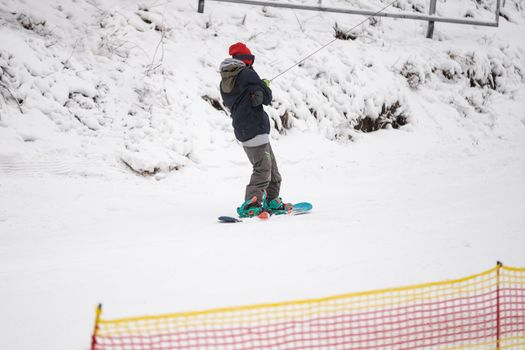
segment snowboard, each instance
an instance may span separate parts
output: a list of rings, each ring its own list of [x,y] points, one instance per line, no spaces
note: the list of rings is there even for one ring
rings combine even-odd
[[[301,202],[293,205],[293,209],[289,212],[285,210],[277,211],[272,211],[271,215],[290,215],[292,216],[296,215],[300,215],[308,213],[313,207],[311,203],[305,202]],[[243,222],[243,220],[237,217],[227,216],[220,216],[218,219],[220,223],[234,223]],[[249,218],[244,219],[251,219],[259,217],[261,219],[267,219],[269,213],[263,212],[267,214],[262,216],[261,215]]]

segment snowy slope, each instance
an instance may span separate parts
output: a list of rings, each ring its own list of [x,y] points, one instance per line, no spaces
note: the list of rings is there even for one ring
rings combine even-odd
[[[385,19],[358,27],[356,40],[338,41],[272,82],[274,102],[267,110],[273,120],[272,141],[283,177],[283,199],[314,202],[314,212],[307,216],[248,222],[240,225],[217,225],[216,216],[235,213],[251,170],[241,147],[235,142],[228,115],[212,106],[218,98],[218,66],[231,43],[245,41],[256,56],[255,67],[262,77],[272,78],[334,37],[334,23],[344,30],[361,21],[362,17],[206,2],[205,14],[197,14],[195,1],[76,1],[0,0],[0,299],[0,343],[11,349],[88,349],[94,305],[104,302],[106,318],[313,297],[457,277],[491,267],[498,259],[509,265],[525,266],[525,44],[524,1],[507,0],[499,28],[436,24],[435,40],[425,40],[426,23]],[[438,15],[490,19],[495,1],[438,1]],[[377,9],[388,2],[322,0],[324,5]],[[405,0],[389,11],[429,12],[426,0]],[[317,5],[317,0],[297,2]]]
[[[0,64],[2,68],[3,123],[2,138],[11,140],[4,147],[30,162],[37,158],[68,159],[72,162],[88,159],[121,168],[126,164],[140,173],[166,172],[199,160],[202,148],[219,137],[231,139],[228,119],[205,103],[205,99],[218,99],[217,64],[223,59],[232,40],[244,41],[254,48],[259,74],[271,78],[333,38],[335,22],[343,29],[361,18],[279,10],[272,8],[240,7],[229,4],[208,3],[209,13],[199,16],[189,4],[171,3],[157,4],[117,2],[22,2],[5,0],[2,21]],[[506,23],[501,30],[455,26],[449,27],[460,34],[450,34],[440,30],[444,25],[438,24],[437,41],[423,40],[426,23],[382,20],[373,25],[368,23],[355,30],[359,37],[355,42],[337,42],[274,82],[275,100],[269,112],[275,124],[275,131],[283,134],[288,129],[315,130],[331,139],[356,139],[361,135],[353,128],[368,118],[377,121],[379,125],[418,122],[411,110],[410,93],[415,89],[429,90],[436,94],[441,105],[454,108],[457,119],[493,118],[488,101],[497,91],[511,98],[522,84],[525,64],[522,47],[515,43],[523,32],[515,23]],[[455,12],[443,12],[447,15],[462,17],[476,2],[462,1]],[[50,170],[78,172],[86,167],[67,164],[58,164]],[[523,20],[523,12],[512,8],[522,4],[509,1],[508,10],[517,21]],[[408,1],[399,3],[398,7],[419,6]],[[21,110],[29,123],[20,122]],[[443,2],[437,9],[452,7]],[[491,14],[482,8],[475,13]],[[476,34],[474,40],[464,32]],[[15,98],[23,103],[19,106],[13,102]],[[270,35],[277,30],[285,35]]]

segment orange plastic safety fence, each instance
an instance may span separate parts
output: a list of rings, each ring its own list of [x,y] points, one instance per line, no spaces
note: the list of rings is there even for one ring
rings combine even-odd
[[[93,340],[93,350],[176,350],[199,349],[207,350],[304,349],[358,349],[363,350],[400,349],[525,349],[525,269],[498,266],[493,269],[462,279],[398,288],[350,294],[318,299],[210,310],[206,311],[110,320],[98,319]]]

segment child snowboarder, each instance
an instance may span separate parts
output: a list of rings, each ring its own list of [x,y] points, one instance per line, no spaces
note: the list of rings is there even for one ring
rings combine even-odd
[[[270,89],[268,80],[261,80],[253,68],[254,56],[246,45],[240,42],[230,46],[229,53],[232,57],[224,60],[220,65],[221,81],[220,86],[221,96],[226,107],[230,109],[235,136],[241,142],[250,162],[254,166],[250,181],[246,188],[245,202],[236,210],[240,217],[263,216],[265,212],[280,211],[291,211],[293,206],[289,203],[283,203],[279,195],[281,178],[271,146],[269,142],[270,124],[269,118],[262,105],[270,105],[272,98],[272,93]]]

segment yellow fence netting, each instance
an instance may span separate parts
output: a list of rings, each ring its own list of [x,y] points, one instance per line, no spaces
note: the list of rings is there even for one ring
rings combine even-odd
[[[495,267],[482,273],[459,279],[411,286],[335,296],[317,299],[217,309],[212,310],[110,320],[102,319],[99,306],[92,342],[92,350],[172,350],[201,349],[205,350],[306,349],[358,349],[362,350],[421,349],[525,349],[525,268],[506,267],[499,264]]]

